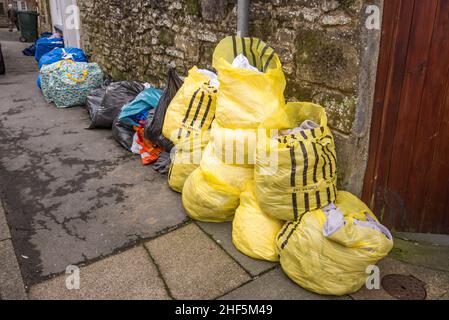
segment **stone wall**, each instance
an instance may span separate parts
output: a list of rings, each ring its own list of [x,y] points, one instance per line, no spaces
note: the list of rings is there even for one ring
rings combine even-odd
[[[52,32],[52,24],[51,20],[50,7],[49,0],[38,0],[39,14],[40,12],[39,23],[39,33],[46,32]]]
[[[251,0],[250,31],[252,36],[259,37],[275,48],[281,59],[287,79],[286,97],[290,100],[313,101],[322,105],[326,108],[330,124],[336,136],[339,160],[339,186],[359,194],[362,186],[366,163],[371,110],[379,41],[379,31],[368,31],[364,26],[366,17],[365,8],[369,4],[381,5],[381,0]],[[194,65],[210,69],[212,54],[215,46],[223,37],[235,33],[236,19],[236,0],[78,0],[81,12],[82,32],[82,43],[88,54],[116,79],[137,79],[161,86],[164,82],[168,66],[176,66],[179,73],[184,74]]]

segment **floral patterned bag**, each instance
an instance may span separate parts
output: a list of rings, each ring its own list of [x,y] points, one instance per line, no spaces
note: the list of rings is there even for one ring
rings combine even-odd
[[[61,61],[48,65],[43,66],[41,70],[42,82],[42,92],[47,102],[54,102],[57,107],[69,107],[79,105],[84,105],[90,90],[100,86],[103,80],[103,74],[99,66],[95,63],[75,62],[71,60],[61,60]]]

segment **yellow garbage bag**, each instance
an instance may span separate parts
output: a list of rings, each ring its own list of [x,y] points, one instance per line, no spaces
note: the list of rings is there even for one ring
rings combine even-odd
[[[210,142],[204,152],[199,168],[192,173],[186,181],[183,190],[183,201],[184,207],[191,218],[197,220],[211,222],[220,222],[232,220],[236,209],[239,204],[239,195],[245,188],[247,182],[253,179],[253,167],[249,167],[225,164],[215,157],[213,146]]]
[[[235,211],[239,204],[239,198],[240,190],[229,185],[225,184],[202,172],[201,168],[197,168],[186,180],[182,193],[182,199],[183,205],[187,213],[192,219],[207,222],[217,222],[232,221]]]
[[[237,249],[246,255],[256,259],[271,261],[278,261],[279,259],[276,244],[276,237],[285,222],[272,218],[264,213],[260,208],[255,198],[254,189],[254,182],[248,184],[247,189],[240,196],[240,204],[236,211],[232,226],[232,235],[233,243]]]
[[[201,157],[200,167],[203,173],[214,180],[218,180],[225,184],[232,186],[241,192],[245,190],[247,182],[254,179],[254,166],[248,165],[238,165],[226,164],[219,159],[216,155],[216,151],[213,144],[209,143],[206,147],[202,159]]]
[[[211,128],[211,142],[213,145],[215,152],[215,156],[220,159],[224,163],[238,165],[254,165],[255,161],[254,157],[257,143],[258,129],[237,129],[221,127],[216,121],[213,121]]]
[[[286,223],[280,232],[277,239],[281,267],[291,279],[305,289],[321,294],[332,295],[342,295],[356,292],[364,285],[368,276],[366,272],[367,267],[375,264],[389,253],[393,246],[393,238],[387,228],[380,224],[374,215],[364,203],[352,194],[339,190],[336,203],[326,208],[304,214],[299,220]]]
[[[177,192],[182,192],[183,187],[186,179],[195,169],[199,167],[200,162],[203,155],[205,146],[208,144],[209,138],[209,132],[205,132],[192,135],[191,137],[180,140],[178,142],[172,150],[172,163],[168,175],[168,183],[170,188]]]
[[[281,63],[279,58],[272,48],[259,39],[250,37],[241,37],[231,36],[222,40],[217,46],[213,54],[213,67],[217,70],[220,87],[217,97],[216,119],[220,126],[230,128],[256,128],[262,125],[268,118],[272,126],[283,128],[289,124],[285,109],[284,93],[286,82]],[[255,71],[231,66],[234,60],[240,54],[246,56],[249,63],[260,71]]]
[[[164,136],[175,144],[179,141],[189,137],[193,133],[198,133],[209,129],[211,123],[214,118],[215,114],[217,87],[212,85],[214,78],[214,74],[210,72],[193,67],[189,72],[183,84],[169,105],[166,112],[162,132]]]
[[[319,127],[304,130],[291,134],[284,135],[281,130],[276,136],[267,136],[267,139],[259,139],[256,150],[255,178],[256,190],[256,197],[263,211],[275,218],[283,220],[295,220],[306,212],[322,208],[335,200],[337,175],[336,166],[336,155],[333,136],[327,124],[327,120],[324,108],[311,103],[289,103],[287,108],[292,120],[296,123],[295,127],[299,127],[305,120],[312,120]]]

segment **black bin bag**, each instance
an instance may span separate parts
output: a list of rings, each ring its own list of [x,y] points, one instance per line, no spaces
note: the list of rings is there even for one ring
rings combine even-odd
[[[164,149],[169,152],[173,148],[173,143],[162,135],[162,130],[165,116],[167,108],[181,86],[183,82],[176,72],[174,68],[170,68],[168,72],[168,76],[166,86],[157,106],[153,119],[148,118],[146,122],[144,133],[144,137],[149,140],[158,145]]]
[[[129,151],[131,151],[131,149],[135,132],[133,129],[133,127],[124,123],[119,120],[119,113],[114,120],[113,123],[112,128],[112,132],[113,136],[118,143],[122,146]]]
[[[107,85],[103,84],[102,86],[97,88],[91,89],[88,96],[87,97],[86,103],[86,107],[92,120],[95,117],[99,110],[99,108],[102,102],[106,92]],[[89,128],[91,128],[92,124],[91,125]]]
[[[142,83],[134,81],[120,81],[110,83],[109,85],[98,88],[91,91],[87,99],[87,108],[90,114],[91,120],[90,129],[99,128],[111,128],[112,124],[124,105],[134,100],[139,93],[145,89],[145,87]]]
[[[6,70],[3,56],[1,47],[1,43],[0,46],[0,74],[5,74]]]

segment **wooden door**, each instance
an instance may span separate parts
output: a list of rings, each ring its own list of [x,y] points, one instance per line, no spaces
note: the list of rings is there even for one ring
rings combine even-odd
[[[383,223],[395,230],[415,232],[449,233],[449,45],[449,0],[389,0],[384,2],[384,11],[380,53],[373,114],[370,147],[370,153],[363,194],[363,198],[376,213]]]

